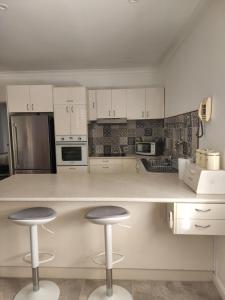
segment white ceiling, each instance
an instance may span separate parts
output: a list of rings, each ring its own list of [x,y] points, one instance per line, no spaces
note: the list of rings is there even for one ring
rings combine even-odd
[[[0,0],[9,6],[8,10],[0,12],[0,70],[31,70],[72,69],[146,67],[154,67],[159,64],[166,53],[178,39],[185,26],[190,20],[201,0],[140,0],[135,4],[131,4],[126,0]]]

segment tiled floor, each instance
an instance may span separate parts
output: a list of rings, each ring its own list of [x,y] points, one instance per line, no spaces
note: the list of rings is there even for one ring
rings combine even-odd
[[[115,281],[115,284],[119,284],[127,289],[132,293],[134,300],[221,300],[215,287],[212,282],[177,282],[155,281]],[[55,281],[59,286],[61,291],[60,300],[87,300],[88,295],[97,287],[105,282],[101,280],[74,280],[56,279]],[[23,279],[0,279],[0,300],[12,300],[17,291],[31,280]]]

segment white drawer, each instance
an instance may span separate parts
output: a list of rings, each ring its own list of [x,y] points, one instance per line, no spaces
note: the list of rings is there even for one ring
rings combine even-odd
[[[115,165],[121,164],[121,159],[119,158],[112,158],[114,159],[110,158],[90,158],[90,165],[103,165],[108,164],[112,165],[113,164],[117,164]]]
[[[198,235],[225,235],[225,220],[201,220],[181,219],[177,219],[176,221],[176,225],[174,229],[174,233],[177,234]]]
[[[225,204],[203,204],[183,203],[177,203],[176,206],[176,218],[181,219],[185,218],[185,219],[189,218],[190,219],[212,219],[225,220]]]
[[[68,166],[66,167],[60,166],[57,167],[57,172],[58,174],[65,173],[88,173],[88,167],[86,166]]]
[[[118,173],[122,172],[122,170],[121,165],[115,164],[101,164],[97,165],[90,165],[90,173]]]

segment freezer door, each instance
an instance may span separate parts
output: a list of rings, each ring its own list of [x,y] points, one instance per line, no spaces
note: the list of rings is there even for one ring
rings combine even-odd
[[[15,171],[24,170],[49,170],[51,167],[49,134],[48,115],[21,115],[19,116],[11,116],[12,136],[14,167]]]

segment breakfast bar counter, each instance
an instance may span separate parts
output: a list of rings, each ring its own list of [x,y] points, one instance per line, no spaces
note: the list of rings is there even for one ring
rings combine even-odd
[[[121,174],[116,174],[91,174],[74,175],[70,174],[26,174],[14,175],[0,182],[0,201],[53,201],[96,202],[139,202],[166,203],[181,202],[186,203],[190,202],[207,203],[225,203],[225,195],[198,195],[195,193],[179,179],[177,174],[158,173],[130,174]]]

